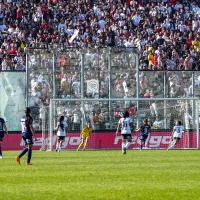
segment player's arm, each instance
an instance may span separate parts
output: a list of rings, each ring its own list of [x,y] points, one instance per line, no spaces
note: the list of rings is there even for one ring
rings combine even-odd
[[[93,129],[92,128],[89,132],[89,135],[92,133]]]
[[[175,131],[175,127],[173,127],[171,138],[171,140],[173,140],[173,136]]]
[[[134,128],[133,122],[130,123],[131,132],[133,132]]]
[[[32,124],[29,125],[32,133],[35,138],[36,138],[36,135],[34,130]]]
[[[185,131],[183,126],[182,135]]]
[[[151,127],[149,127],[148,137],[152,136],[151,135]]]
[[[80,134],[80,139],[85,131],[85,128],[83,128]]]
[[[6,124],[4,123],[3,125],[4,129],[6,132],[7,135],[8,133],[8,132]]]
[[[139,128],[134,131],[137,132],[141,130],[141,128]]]
[[[55,129],[55,132],[57,132],[59,128],[60,124],[59,126],[59,123],[58,123]]]
[[[65,130],[65,132],[68,132],[68,127],[66,127]]]
[[[120,124],[118,124],[116,131],[116,136],[118,133],[120,128],[121,128]]]

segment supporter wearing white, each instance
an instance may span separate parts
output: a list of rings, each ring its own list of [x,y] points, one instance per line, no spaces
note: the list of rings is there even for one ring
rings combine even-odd
[[[153,124],[154,127],[160,129],[164,129],[164,120],[158,120],[158,118],[156,118],[156,120]]]
[[[7,25],[0,25],[0,31],[5,31],[7,27],[5,26]]]
[[[199,27],[199,19],[198,21],[196,17],[195,16],[193,21],[192,19],[192,31],[197,31]]]
[[[94,14],[97,14],[98,10],[98,6],[96,4],[95,2],[93,8]]]
[[[66,115],[67,117],[71,117],[73,113],[73,109],[69,106],[65,109]]]
[[[129,108],[131,105],[131,103],[136,104],[134,102],[130,101],[125,101],[124,106],[126,107],[124,108]],[[127,91],[125,94],[124,99],[127,100],[133,98],[132,95],[131,97],[129,93],[131,92]]]
[[[171,25],[168,21],[164,20],[164,21],[161,25],[161,27],[168,29],[169,29]]]
[[[178,10],[182,8],[182,5],[178,2],[177,2],[174,7],[176,11],[177,10]]]
[[[114,20],[117,21],[115,20],[119,19],[119,15],[118,10],[117,8],[114,14]]]
[[[64,28],[64,31],[67,27],[63,19],[58,26],[58,32],[60,33],[62,28]]]
[[[80,109],[77,108],[79,107],[76,107],[73,112],[72,120],[73,124],[73,130],[76,131],[80,131],[81,116],[82,116]]]
[[[100,25],[100,30],[103,30],[106,23],[106,21],[102,18],[98,21],[99,27]]]
[[[136,11],[136,14],[132,17],[133,23],[135,26],[138,26],[141,20],[141,18]]]
[[[183,21],[180,22],[182,23],[178,25],[178,27],[181,33],[182,31],[182,33],[185,32],[187,30],[187,26],[185,25]]]
[[[129,92],[128,91],[128,89],[126,81],[124,80],[122,83],[123,88],[125,93]]]
[[[129,37],[127,41],[126,41],[124,45],[127,47],[134,47],[134,44],[131,37]]]
[[[149,13],[149,15],[153,17],[157,16],[157,12],[158,13],[156,9],[154,7]]]
[[[172,10],[171,6],[168,5],[170,4],[166,4],[166,7],[168,14],[171,14]]]

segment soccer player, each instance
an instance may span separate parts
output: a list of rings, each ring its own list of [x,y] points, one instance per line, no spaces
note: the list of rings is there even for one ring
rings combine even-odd
[[[1,143],[3,140],[5,132],[8,134],[7,125],[6,127],[5,120],[2,118],[0,118],[0,159],[2,159],[3,158],[1,146]]]
[[[136,130],[136,132],[139,131],[141,131],[140,140],[140,150],[141,152],[144,144],[145,146],[145,143],[147,139],[150,135],[151,130],[151,126],[148,124],[148,120],[147,118],[143,120],[143,124],[140,128]]]
[[[177,121],[175,126],[173,127],[172,136],[172,140],[170,144],[169,145],[167,150],[168,150],[174,147],[179,141],[182,137],[182,133],[184,132],[184,125],[183,127],[181,121]]]
[[[60,116],[59,121],[57,124],[56,130],[57,134],[58,139],[57,137],[56,151],[59,152],[61,151],[62,144],[66,136],[67,126],[68,126],[66,121],[64,121],[64,116],[62,116],[64,115]]]
[[[77,149],[78,152],[79,150],[82,146],[83,145],[84,145],[83,150],[85,150],[87,146],[90,135],[92,132],[91,124],[88,122],[84,128],[83,127],[82,131],[80,135],[81,139],[81,143],[79,145]]]
[[[121,120],[119,120],[116,132],[116,136],[117,135],[120,128],[121,128],[122,144],[122,154],[126,154],[126,151],[131,144],[132,140],[131,132],[131,128],[133,128],[133,122],[131,118],[129,116],[129,112],[127,111],[125,111],[122,118],[119,119]]]
[[[32,165],[32,163],[30,163],[32,155],[33,137],[34,136],[36,141],[36,135],[33,128],[32,123],[33,125],[33,119],[30,115],[31,110],[30,109],[29,107],[26,107],[25,112],[25,117],[24,115],[21,119],[22,134],[22,138],[24,142],[25,146],[21,153],[16,157],[16,160],[19,165],[20,163],[20,158],[28,152],[27,165]]]

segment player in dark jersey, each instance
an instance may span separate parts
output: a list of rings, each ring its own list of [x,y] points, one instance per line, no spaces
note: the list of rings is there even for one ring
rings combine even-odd
[[[7,128],[5,122],[6,121],[2,118],[0,118],[0,159],[4,158],[3,157],[2,152],[1,143],[3,140],[5,132],[8,134]]]
[[[148,119],[144,119],[143,121],[143,125],[138,129],[137,128],[136,132],[139,131],[141,132],[140,139],[140,151],[142,151],[143,146],[145,143],[150,134],[151,130],[151,127],[148,123]]]
[[[33,135],[36,139],[35,134],[32,124],[33,124],[33,119],[30,115],[30,109],[28,106],[25,111],[25,117],[24,115],[21,119],[22,134],[22,138],[24,142],[25,146],[21,153],[16,157],[16,160],[19,165],[20,163],[20,158],[28,152],[27,165],[33,165],[30,162],[32,155]]]

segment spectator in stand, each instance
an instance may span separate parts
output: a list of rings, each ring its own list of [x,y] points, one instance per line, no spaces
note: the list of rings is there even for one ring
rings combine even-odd
[[[27,47],[39,48],[48,45],[49,49],[54,48],[61,52],[64,48],[72,47],[89,48],[94,49],[100,47],[114,46],[115,47],[137,47],[140,61],[140,69],[157,71],[162,70],[200,70],[199,56],[200,40],[200,26],[199,22],[200,4],[198,0],[188,1],[190,0],[142,0],[120,1],[98,0],[94,1],[72,0],[65,1],[61,0],[39,0],[35,1],[31,0],[5,1],[0,2],[0,70],[25,70],[25,51]],[[59,97],[65,97],[69,95],[72,97],[80,97],[80,78],[79,69],[73,66],[80,66],[80,57],[78,57],[80,52],[77,48],[74,52],[69,54],[68,58],[60,54],[58,63],[56,61],[56,70],[60,68],[62,73],[57,75],[56,85],[58,85]],[[42,101],[50,96],[50,84],[52,80],[45,78],[41,76],[42,71],[46,70],[45,75],[51,73],[52,61],[43,53],[34,52],[30,57],[29,64],[30,68],[36,71],[35,78],[38,85],[31,87],[31,91],[37,100]],[[118,70],[121,72],[113,74],[112,88],[114,93],[118,96],[124,97],[125,93],[124,84],[125,82],[128,88],[133,88],[136,83],[135,73],[135,61],[131,60],[133,56],[116,55],[113,61],[113,66],[119,66]],[[100,80],[100,92],[99,96],[104,96],[108,95],[106,91],[108,86],[108,77],[104,74],[94,73],[98,71],[106,72],[108,69],[106,53],[102,50],[100,54],[96,51],[89,50],[86,55],[85,64],[87,71],[85,75],[86,80],[96,79]],[[141,77],[140,84],[142,91],[141,95],[155,87],[150,81],[153,76],[145,74],[148,77]],[[183,82],[183,78],[179,72],[178,76],[179,82]],[[168,89],[174,97],[173,87]],[[77,31],[77,36],[73,38],[73,36]],[[128,74],[126,77],[127,69],[129,69]]]

